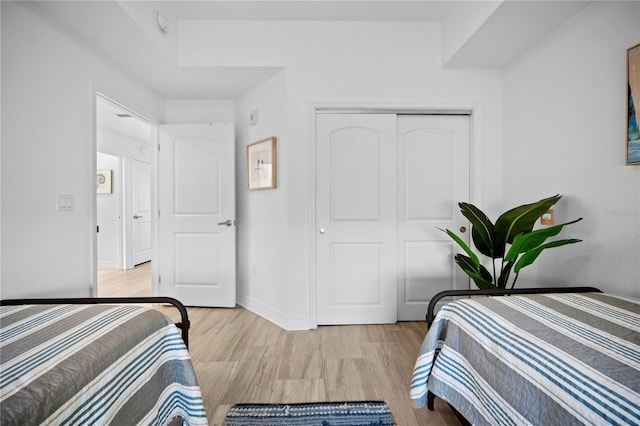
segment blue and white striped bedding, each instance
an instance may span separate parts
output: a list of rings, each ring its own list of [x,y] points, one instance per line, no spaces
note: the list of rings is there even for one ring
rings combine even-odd
[[[442,308],[428,332],[415,365],[410,396],[418,408],[424,405],[429,391],[448,402],[473,424],[510,425],[554,425],[593,424],[640,425],[640,300],[597,293],[568,293],[564,294],[543,294],[466,299],[449,303]]]
[[[21,305],[0,307],[0,418],[3,425],[53,424],[58,425],[131,425],[136,424],[163,425],[180,416],[186,425],[207,425],[207,420],[196,376],[187,350],[177,329],[170,319],[155,309],[138,306],[90,305]]]

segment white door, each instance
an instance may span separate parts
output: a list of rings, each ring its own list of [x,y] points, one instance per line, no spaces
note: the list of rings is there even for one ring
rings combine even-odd
[[[318,114],[317,119],[316,148],[316,236],[317,306],[318,324],[347,324],[388,323],[400,320],[424,320],[428,301],[437,291],[468,287],[468,279],[459,270],[453,259],[456,249],[449,237],[436,228],[460,229],[468,223],[459,212],[457,202],[469,200],[469,116],[444,116],[380,114]]]
[[[188,306],[233,307],[236,303],[236,260],[234,146],[233,122],[212,124],[168,125],[160,126],[159,176],[158,263],[159,295],[175,297]]]
[[[468,221],[460,213],[457,203],[461,201],[469,202],[469,116],[419,115],[398,116],[397,136],[398,158],[398,320],[424,320],[429,299],[439,291],[468,288],[469,279],[454,262],[453,257],[458,251],[457,245],[444,233],[437,229],[451,229],[468,240],[469,232],[463,235],[459,233],[461,227],[469,228]]]
[[[133,158],[132,163],[132,180],[133,230],[133,252],[134,264],[137,265],[151,260],[151,182],[150,163]]]
[[[395,236],[396,216],[396,149],[395,145],[396,115],[362,114],[320,114],[317,118],[316,158],[317,163],[316,196],[316,231],[318,324],[345,324],[392,323],[396,321],[396,240]]]

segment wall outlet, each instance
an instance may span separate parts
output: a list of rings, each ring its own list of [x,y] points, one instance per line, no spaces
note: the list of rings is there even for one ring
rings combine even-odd
[[[554,223],[554,210],[555,209],[551,208],[549,210],[542,215],[540,219],[540,223],[543,225],[553,225]]]

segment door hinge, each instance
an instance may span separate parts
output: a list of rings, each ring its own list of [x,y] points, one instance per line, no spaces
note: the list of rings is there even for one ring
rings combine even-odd
[[[97,231],[95,232],[99,233],[99,226],[97,226]]]
[[[160,286],[161,282],[161,276],[158,276],[158,283]]]
[[[158,152],[160,152],[161,148],[160,147],[160,143],[158,143]]]

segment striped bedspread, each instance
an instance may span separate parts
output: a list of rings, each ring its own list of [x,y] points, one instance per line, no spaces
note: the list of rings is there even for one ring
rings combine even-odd
[[[597,293],[569,293],[465,299],[449,303],[442,308],[428,332],[415,365],[410,395],[417,407],[424,406],[428,390],[448,402],[473,424],[510,425],[570,425],[574,424],[613,425],[640,425],[640,300]]]
[[[0,307],[0,418],[3,426],[44,424],[67,425],[131,425],[135,424],[165,425],[177,416],[182,417],[186,425],[207,425],[207,420],[198,384],[189,355],[177,329],[170,319],[155,309],[138,306],[90,305],[22,305]]]

